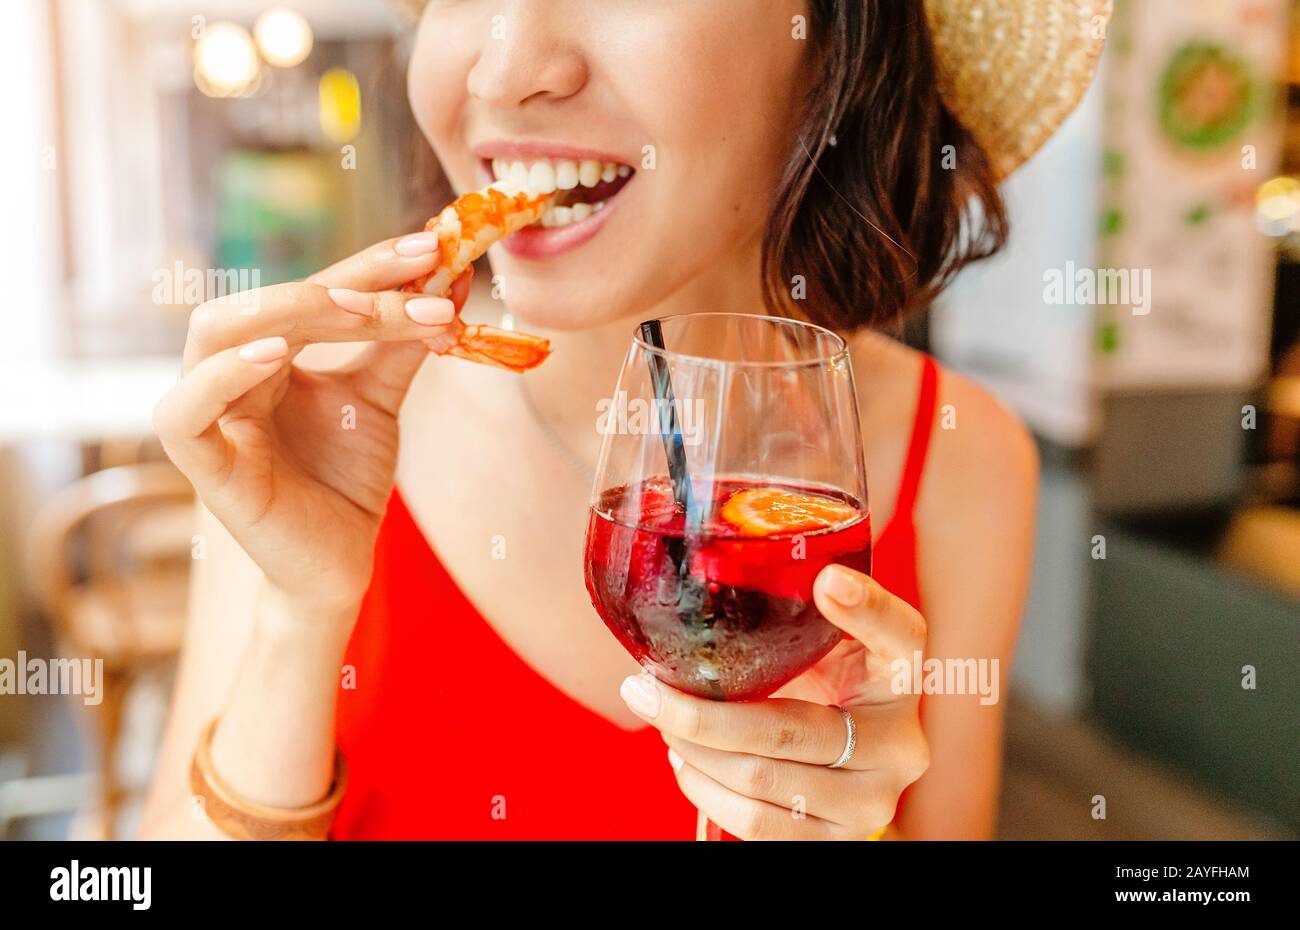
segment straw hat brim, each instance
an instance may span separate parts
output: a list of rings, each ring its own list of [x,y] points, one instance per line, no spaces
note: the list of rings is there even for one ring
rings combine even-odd
[[[938,59],[940,92],[949,109],[965,125],[989,158],[998,178],[1003,180],[1037,152],[1078,105],[1095,74],[1113,10],[1113,0],[923,0]],[[428,0],[389,0],[409,20],[417,21]]]
[[[1113,0],[924,0],[939,63],[940,92],[952,113],[966,126],[989,157],[997,176],[1004,179],[1035,154],[1078,105],[1095,75],[1113,10]]]

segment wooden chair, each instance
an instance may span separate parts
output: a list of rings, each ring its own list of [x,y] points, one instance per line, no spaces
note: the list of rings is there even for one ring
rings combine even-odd
[[[55,495],[38,513],[30,534],[29,556],[36,593],[60,640],[60,652],[69,657],[103,659],[102,703],[88,707],[79,697],[76,705],[88,713],[100,781],[90,819],[97,833],[111,837],[124,796],[115,768],[126,698],[141,675],[176,658],[183,638],[195,512],[193,489],[171,462],[148,462],[110,468],[85,477]]]

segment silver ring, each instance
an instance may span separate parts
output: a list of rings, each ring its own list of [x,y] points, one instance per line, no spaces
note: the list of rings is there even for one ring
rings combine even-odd
[[[833,769],[840,768],[847,764],[854,754],[856,747],[856,723],[850,712],[837,705],[832,705],[843,717],[847,731],[847,737],[846,744],[842,752],[835,762],[826,767]]]

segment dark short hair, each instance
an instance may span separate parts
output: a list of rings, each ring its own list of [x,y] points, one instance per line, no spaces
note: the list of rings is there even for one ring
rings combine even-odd
[[[995,253],[1007,242],[1007,213],[988,157],[940,99],[934,48],[921,0],[810,0],[814,61],[804,117],[772,204],[763,243],[764,296],[770,312],[797,316],[842,331],[897,322],[910,311],[928,303],[964,266]],[[803,279],[805,294],[796,292],[796,276]]]

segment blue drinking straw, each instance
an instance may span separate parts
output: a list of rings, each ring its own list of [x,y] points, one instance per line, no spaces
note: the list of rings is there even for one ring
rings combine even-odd
[[[640,324],[640,330],[643,341],[661,351],[645,353],[658,404],[660,434],[663,442],[676,503],[688,516],[694,513],[691,484],[681,428],[679,420],[667,361],[661,353],[665,350],[665,345],[660,320],[649,320]],[[662,412],[666,407],[667,413],[666,418]]]

